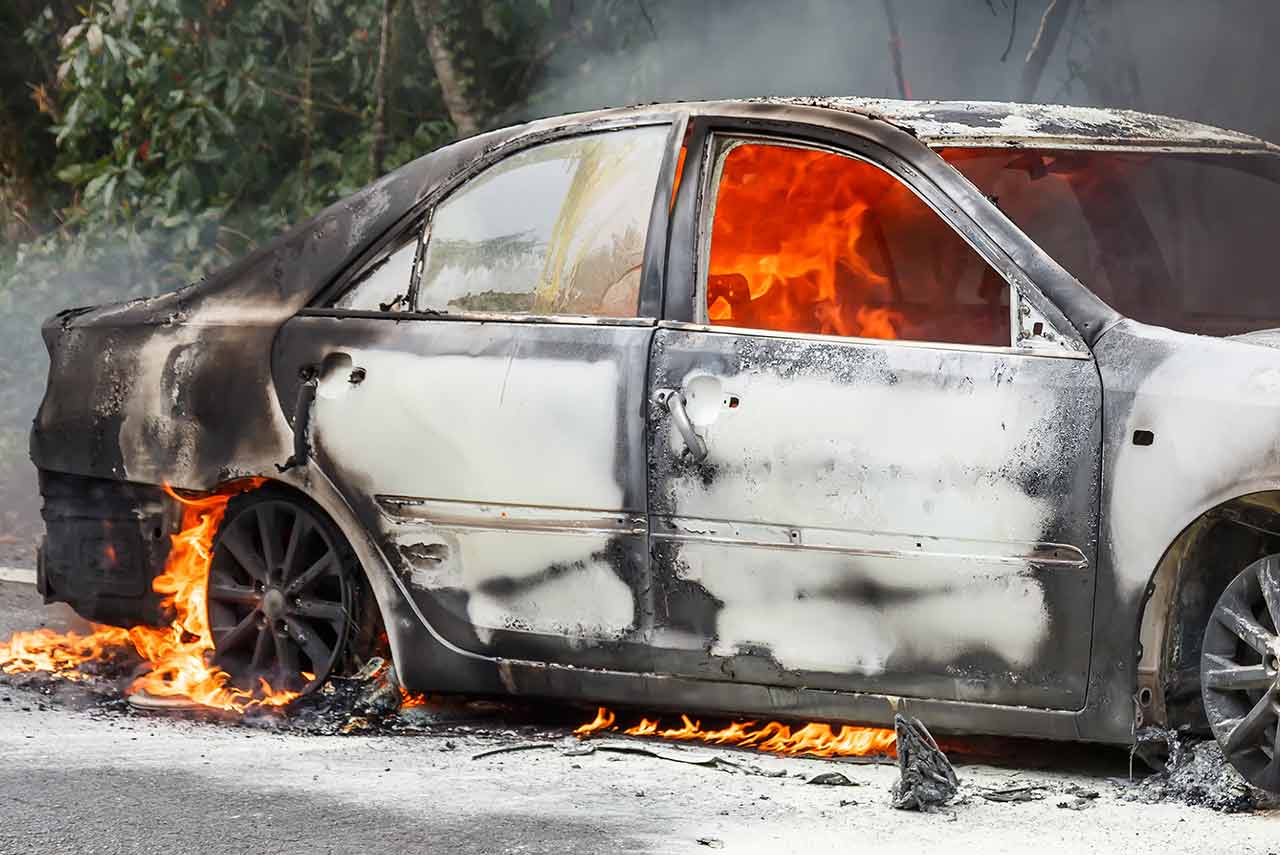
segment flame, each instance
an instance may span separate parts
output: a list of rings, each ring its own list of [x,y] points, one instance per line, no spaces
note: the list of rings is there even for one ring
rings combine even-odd
[[[1001,279],[962,238],[906,185],[875,165],[846,155],[779,144],[740,143],[725,154],[716,195],[707,271],[707,308],[709,323],[800,333],[1004,345],[1009,344],[1007,289]]]
[[[38,672],[49,672],[71,680],[81,680],[88,676],[77,669],[85,662],[106,659],[113,650],[124,650],[129,644],[128,630],[114,627],[95,626],[93,632],[87,635],[71,632],[63,634],[46,629],[15,633],[7,642],[0,642],[0,672],[11,674]]]
[[[173,611],[175,619],[167,628],[137,626],[127,629],[96,625],[87,637],[73,632],[61,634],[45,629],[16,634],[0,646],[0,670],[6,673],[49,672],[70,679],[84,679],[80,667],[132,646],[150,668],[133,682],[129,690],[159,697],[184,698],[214,708],[242,712],[252,706],[282,707],[299,695],[295,692],[274,689],[262,678],[255,692],[230,686],[230,675],[210,662],[214,646],[205,607],[208,568],[212,557],[212,543],[231,497],[264,484],[264,479],[248,479],[229,486],[224,491],[195,498],[182,497],[166,484],[165,492],[183,506],[180,530],[174,536],[163,573],[154,580],[152,589],[164,596],[162,604]]]
[[[681,715],[682,727],[661,729],[658,719],[642,718],[638,724],[620,731],[624,735],[657,738],[750,748],[769,753],[823,757],[880,755],[893,756],[896,752],[896,736],[893,730],[845,725],[834,731],[829,724],[809,723],[793,731],[791,726],[774,721],[758,727],[754,721],[735,722],[719,730],[704,730],[700,722]],[[618,731],[616,713],[605,707],[600,707],[594,720],[575,729],[574,734],[582,737],[605,731]]]
[[[743,144],[732,149],[724,160],[716,203],[709,260],[708,311],[711,323],[759,326],[786,331],[897,339],[900,315],[886,306],[893,301],[883,248],[875,243],[873,208],[882,216],[893,196],[908,192],[884,172],[864,162],[832,153],[770,144]]]
[[[411,693],[402,687],[400,688],[401,700],[401,709],[407,709],[425,706],[428,704],[428,696],[420,693]]]

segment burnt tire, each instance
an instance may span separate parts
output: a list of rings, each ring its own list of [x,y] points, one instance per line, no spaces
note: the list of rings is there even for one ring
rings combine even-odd
[[[1228,584],[1211,613],[1205,633],[1201,657],[1201,685],[1206,717],[1227,759],[1252,785],[1280,794],[1280,596],[1280,555],[1269,555],[1249,565]]]
[[[364,586],[362,571],[352,549],[336,525],[314,504],[286,491],[266,488],[236,496],[229,503],[213,544],[207,587],[207,614],[215,649],[214,662],[231,676],[231,683],[244,690],[258,689],[264,679],[272,689],[307,693],[319,687],[330,675],[348,671],[355,659],[367,652],[376,613]]]

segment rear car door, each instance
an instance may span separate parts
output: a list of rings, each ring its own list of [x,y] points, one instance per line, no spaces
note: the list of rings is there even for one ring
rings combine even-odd
[[[676,215],[666,319],[654,338],[650,370],[649,505],[657,605],[655,641],[659,670],[738,681],[1064,709],[1083,707],[1090,646],[1099,468],[1100,384],[1090,353],[1070,330],[1054,330],[1036,308],[1043,300],[1028,281],[1009,283],[937,209],[975,230],[917,171],[908,184],[888,150],[851,140],[848,148],[727,130],[691,141]],[[691,253],[680,257],[681,228]]]
[[[656,182],[671,143],[670,125],[650,125],[551,139],[509,154],[452,190],[417,222],[389,238],[352,285],[328,305],[306,311],[286,325],[276,348],[280,374],[319,366],[309,434],[314,461],[348,498],[426,619],[439,634],[463,649],[492,656],[640,668],[645,648],[648,562],[643,433],[644,373],[658,305],[642,282]]]

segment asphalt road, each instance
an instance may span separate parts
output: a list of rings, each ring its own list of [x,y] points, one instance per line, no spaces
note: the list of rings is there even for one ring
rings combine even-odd
[[[985,853],[1121,851],[1280,853],[1280,815],[1225,815],[1183,805],[1134,803],[1123,755],[1097,748],[1046,746],[1011,759],[1016,765],[959,764],[963,799],[946,811],[929,815],[895,812],[887,802],[896,771],[892,766],[852,765],[720,750],[711,752],[783,777],[767,777],[612,751],[572,757],[554,747],[474,758],[475,753],[528,738],[490,726],[484,733],[459,725],[423,735],[308,736],[265,731],[227,723],[184,721],[50,701],[32,690],[0,683],[0,853],[482,853],[729,852],[849,852],[873,846],[875,852],[972,851]],[[66,612],[45,612],[30,587],[0,582],[0,636],[20,626],[65,623]],[[1037,800],[1011,804],[986,801],[984,789],[1037,786]],[[845,773],[855,786],[816,786],[806,782],[817,773],[834,769]],[[1082,810],[1063,809],[1080,787],[1100,793]]]

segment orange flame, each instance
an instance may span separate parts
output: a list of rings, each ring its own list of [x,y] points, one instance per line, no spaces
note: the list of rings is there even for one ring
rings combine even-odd
[[[725,159],[717,195],[709,259],[708,312],[711,323],[757,326],[786,331],[897,339],[900,315],[885,306],[893,300],[882,247],[875,244],[873,208],[880,214],[887,206],[886,197],[903,192],[887,174],[869,164],[833,153],[766,144],[743,144],[732,149]]]
[[[401,709],[409,709],[424,706],[428,704],[428,696],[420,693],[411,693],[402,687],[400,688],[401,700]]]
[[[765,143],[740,143],[725,154],[716,193],[707,271],[707,311],[710,324],[812,334],[1001,345],[1009,345],[1007,288],[1000,278],[939,215],[904,184],[872,163],[836,153]]]
[[[7,642],[0,642],[0,671],[7,674],[50,672],[70,680],[81,680],[86,676],[76,669],[87,661],[104,659],[113,649],[121,649],[129,644],[128,630],[105,626],[95,626],[93,632],[87,635],[71,632],[63,634],[46,629],[15,633]]]
[[[180,531],[174,535],[164,571],[153,581],[153,590],[164,595],[163,605],[173,610],[176,619],[166,628],[137,626],[127,629],[95,625],[91,635],[59,634],[46,629],[16,634],[0,646],[0,669],[6,673],[50,672],[69,679],[82,679],[78,668],[88,662],[102,659],[112,650],[131,646],[150,666],[148,672],[135,680],[129,690],[161,697],[185,698],[209,707],[241,712],[252,706],[283,706],[298,696],[296,692],[275,690],[263,679],[256,693],[229,685],[230,675],[210,662],[214,646],[205,608],[208,569],[212,556],[212,543],[231,496],[260,486],[264,479],[250,479],[236,483],[223,492],[195,498],[182,497],[165,484],[165,492],[183,506]]]
[[[896,736],[894,730],[844,725],[836,732],[829,724],[809,723],[796,730],[785,724],[773,721],[758,727],[754,721],[735,722],[720,730],[704,730],[699,722],[682,714],[682,727],[661,729],[657,719],[642,718],[638,724],[620,731],[625,735],[657,738],[750,748],[769,753],[823,757],[880,755],[893,757],[896,752]],[[616,714],[606,707],[600,707],[594,720],[577,728],[573,733],[581,737],[605,731],[617,731]]]

